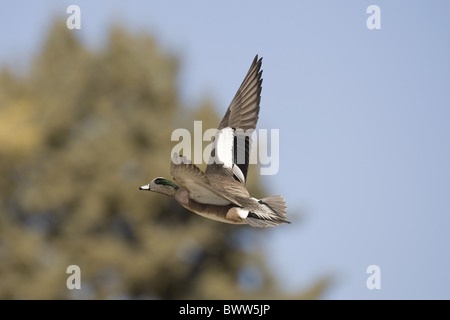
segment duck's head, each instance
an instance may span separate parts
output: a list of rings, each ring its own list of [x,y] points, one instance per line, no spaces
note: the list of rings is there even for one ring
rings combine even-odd
[[[179,188],[176,184],[169,180],[163,177],[158,177],[154,179],[148,184],[140,187],[139,186],[139,190],[144,190],[151,191],[172,196],[174,196],[176,191]]]

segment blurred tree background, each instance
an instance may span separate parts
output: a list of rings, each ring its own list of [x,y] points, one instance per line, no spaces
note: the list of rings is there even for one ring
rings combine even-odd
[[[211,101],[206,100],[196,108],[185,108],[178,97],[177,78],[179,59],[159,48],[152,37],[146,34],[131,34],[119,26],[112,28],[105,46],[97,51],[88,49],[77,39],[76,32],[67,29],[64,21],[57,21],[49,31],[48,37],[26,73],[19,75],[3,66],[0,72],[0,299],[108,299],[127,298],[186,299],[236,299],[319,298],[327,284],[327,280],[319,281],[305,292],[287,293],[278,287],[274,276],[267,264],[261,239],[271,230],[223,224],[193,214],[181,207],[172,199],[156,194],[139,191],[138,187],[158,176],[169,176],[170,152],[175,143],[170,141],[172,131],[178,127],[192,128],[194,119],[203,120],[203,129],[215,128],[220,120]],[[81,267],[81,290],[70,290],[66,288],[67,267],[74,264]],[[266,194],[258,185],[258,175],[251,174],[249,189],[255,196]]]

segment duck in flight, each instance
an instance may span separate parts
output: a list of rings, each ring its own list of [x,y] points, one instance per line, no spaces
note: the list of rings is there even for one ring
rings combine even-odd
[[[254,130],[259,117],[262,76],[261,64],[262,58],[258,59],[257,55],[218,127],[210,160],[204,173],[197,166],[189,162],[185,157],[173,153],[170,171],[174,181],[161,177],[153,179],[149,184],[142,186],[138,189],[164,194],[174,198],[180,205],[193,212],[205,217],[222,222],[234,224],[247,224],[254,227],[268,227],[290,222],[286,219],[286,205],[283,197],[279,195],[258,199],[251,196],[245,186],[248,170],[251,141],[251,135],[244,133],[248,130]]]

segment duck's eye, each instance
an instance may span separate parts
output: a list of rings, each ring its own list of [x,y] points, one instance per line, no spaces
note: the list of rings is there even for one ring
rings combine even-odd
[[[155,184],[162,184],[163,179],[157,178],[159,179],[155,179],[155,182],[154,180]]]

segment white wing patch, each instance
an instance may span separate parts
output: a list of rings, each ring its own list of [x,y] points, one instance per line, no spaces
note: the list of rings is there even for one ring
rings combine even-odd
[[[223,163],[224,166],[228,168],[232,168],[233,164],[233,151],[234,137],[234,133],[232,128],[227,127],[218,131],[216,135],[216,143],[215,147],[216,149],[216,153],[219,163]]]
[[[245,178],[242,172],[238,166],[237,165],[233,165],[233,174],[238,178],[241,183],[245,185]]]

